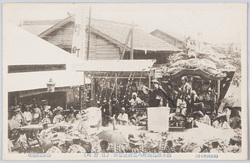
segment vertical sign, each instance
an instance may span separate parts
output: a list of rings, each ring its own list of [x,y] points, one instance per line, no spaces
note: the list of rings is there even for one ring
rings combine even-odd
[[[169,128],[169,120],[170,108],[166,107],[149,107],[147,108],[148,122],[148,129],[149,131],[162,132],[168,132]]]
[[[78,11],[75,16],[75,23],[74,27],[73,36],[72,46],[71,53],[76,56],[80,58],[85,59],[85,19],[84,15],[85,15],[83,10],[79,11]]]

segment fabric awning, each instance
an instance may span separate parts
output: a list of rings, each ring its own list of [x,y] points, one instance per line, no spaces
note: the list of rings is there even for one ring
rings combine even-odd
[[[22,91],[29,90],[42,89],[46,89],[47,87],[46,83],[51,79],[56,83],[55,87],[61,87],[78,86],[83,84],[83,77],[82,73],[78,72],[72,73],[72,71],[52,71],[48,72],[36,72],[20,73],[16,73],[8,74],[8,90],[9,92]],[[90,83],[89,79],[87,82]]]
[[[155,61],[156,60],[90,60],[88,61],[87,61],[82,64],[76,66],[76,70],[78,71],[91,72],[149,72],[151,69]]]
[[[4,60],[3,64],[4,84],[5,90],[8,92],[22,91],[38,89],[43,89],[47,88],[46,83],[51,79],[56,82],[56,87],[68,87],[82,85],[83,83],[83,75],[81,72],[77,72],[73,69],[73,65],[84,62],[82,60],[61,49],[38,37],[16,26],[7,24],[4,27],[5,34],[4,51],[3,56]],[[11,73],[7,70],[12,66],[20,67],[31,66],[29,65],[36,66],[49,67],[45,65],[65,65],[65,68],[56,71],[52,69],[43,71],[39,70],[31,70],[27,72],[13,72]],[[85,83],[90,82],[88,79]]]
[[[85,72],[86,75],[90,74],[92,77],[99,78],[114,78],[116,73],[117,76],[115,77],[120,78],[139,78],[148,77],[149,73],[155,62],[155,60],[89,60],[79,65],[79,64],[75,67],[76,71],[81,72]]]

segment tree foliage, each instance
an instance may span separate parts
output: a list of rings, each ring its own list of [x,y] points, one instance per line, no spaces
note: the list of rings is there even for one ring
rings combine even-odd
[[[236,71],[234,76],[232,80],[232,84],[239,86],[238,85],[240,84],[241,80],[241,50],[239,48],[235,47],[234,48],[234,44],[230,44],[230,45],[219,46],[215,46],[214,45],[213,50],[218,53],[225,54],[226,56],[226,60],[228,63],[236,68]]]

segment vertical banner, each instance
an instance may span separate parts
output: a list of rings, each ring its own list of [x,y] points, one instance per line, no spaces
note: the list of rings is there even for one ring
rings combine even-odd
[[[77,12],[76,13],[75,18],[75,22],[73,36],[72,46],[71,53],[76,56],[83,59],[87,58],[85,56],[85,15],[84,10],[82,10]]]

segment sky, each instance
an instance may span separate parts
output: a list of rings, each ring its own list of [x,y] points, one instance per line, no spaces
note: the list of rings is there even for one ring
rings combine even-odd
[[[87,17],[89,13],[89,8],[91,5],[91,14],[93,18],[108,20],[131,24],[133,22],[140,28],[149,33],[156,29],[160,29],[164,31],[169,31],[181,34],[186,36],[189,35],[196,37],[200,31],[203,36],[203,40],[209,42],[220,44],[225,43],[241,43],[246,21],[245,13],[246,15],[245,5],[239,3],[235,4],[225,3],[208,4],[204,3],[132,3],[114,3],[116,4],[106,3],[92,4],[86,3],[76,4],[54,3],[46,4],[36,3],[30,4],[21,3],[19,4],[8,4],[3,7],[4,13],[3,12],[4,20],[18,25],[23,20],[32,20],[55,19],[62,19],[67,17],[67,12],[75,13],[79,10],[84,10]]]

